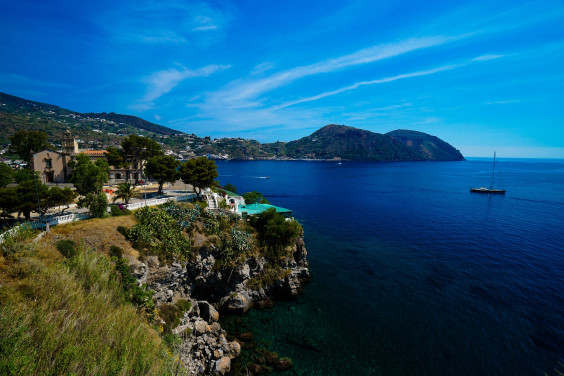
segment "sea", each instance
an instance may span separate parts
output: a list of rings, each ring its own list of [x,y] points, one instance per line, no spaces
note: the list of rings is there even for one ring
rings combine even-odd
[[[252,332],[260,345],[292,359],[294,366],[287,374],[301,375],[561,375],[564,370],[564,160],[516,159],[498,159],[501,176],[496,173],[496,183],[504,184],[506,195],[471,194],[470,187],[489,186],[492,172],[492,160],[476,158],[457,162],[408,162],[218,161],[219,181],[236,185],[238,192],[260,191],[272,204],[293,210],[293,216],[303,225],[312,280],[295,300],[278,302],[270,309],[252,309],[243,316],[243,326]]]

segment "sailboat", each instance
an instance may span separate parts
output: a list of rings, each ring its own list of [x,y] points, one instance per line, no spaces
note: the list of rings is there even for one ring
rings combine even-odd
[[[493,162],[492,175],[490,185],[489,187],[485,187],[471,188],[470,191],[476,193],[500,194],[505,194],[506,192],[503,186],[503,182],[501,179],[501,173],[499,173],[499,177],[501,182],[501,185],[503,189],[494,189],[493,186],[494,181],[495,177],[495,166],[496,154],[494,150],[494,157]]]

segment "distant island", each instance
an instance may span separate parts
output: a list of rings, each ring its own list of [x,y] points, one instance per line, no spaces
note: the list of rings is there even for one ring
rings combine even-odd
[[[255,140],[239,138],[226,138],[214,139],[189,134],[147,121],[138,117],[113,113],[82,113],[69,110],[53,105],[32,101],[0,92],[0,149],[6,148],[9,143],[9,137],[18,130],[42,130],[48,134],[49,140],[55,148],[60,148],[60,134],[69,129],[83,147],[102,150],[110,146],[118,146],[124,137],[130,134],[136,134],[156,140],[170,153],[181,160],[204,155],[214,159],[257,160],[338,160],[361,161],[455,161],[464,160],[462,154],[452,146],[439,138],[422,132],[407,130],[397,130],[384,134],[376,133],[343,125],[330,124],[303,138],[289,142],[261,143]]]

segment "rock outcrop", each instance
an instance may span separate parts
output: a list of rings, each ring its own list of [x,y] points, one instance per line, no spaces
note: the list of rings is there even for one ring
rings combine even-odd
[[[154,294],[157,305],[174,303],[180,299],[185,299],[191,302],[190,309],[185,312],[178,325],[172,331],[183,339],[179,349],[181,360],[192,375],[212,374],[223,375],[229,372],[231,365],[231,360],[239,355],[241,350],[239,343],[227,341],[225,332],[218,322],[220,312],[237,313],[244,313],[255,304],[270,305],[269,297],[290,297],[300,293],[302,284],[309,279],[307,252],[302,238],[300,236],[287,251],[288,256],[277,265],[281,277],[270,284],[256,284],[264,272],[268,261],[259,253],[248,257],[232,269],[222,270],[215,264],[219,256],[219,250],[212,243],[200,248],[198,254],[193,261],[182,264],[177,262],[166,265],[161,265],[156,257],[148,257],[142,262],[132,263],[132,271],[141,283],[147,284]]]

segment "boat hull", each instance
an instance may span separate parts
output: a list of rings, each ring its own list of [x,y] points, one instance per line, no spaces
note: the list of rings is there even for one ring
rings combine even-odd
[[[474,193],[478,193],[497,194],[504,194],[507,192],[504,190],[493,189],[485,188],[471,188],[470,191]]]

